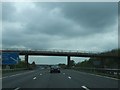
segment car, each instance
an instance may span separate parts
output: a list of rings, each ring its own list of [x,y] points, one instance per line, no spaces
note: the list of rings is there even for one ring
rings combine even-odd
[[[54,65],[50,67],[50,73],[60,73],[60,67],[58,65]]]

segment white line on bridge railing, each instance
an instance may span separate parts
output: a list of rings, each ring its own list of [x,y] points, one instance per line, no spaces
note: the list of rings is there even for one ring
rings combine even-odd
[[[89,51],[77,50],[79,49],[75,50],[69,50],[55,49],[31,49],[19,48],[20,49],[16,48],[8,48],[4,49],[1,50],[11,50],[15,51],[13,50],[24,51],[37,51],[50,52],[69,52],[73,53],[71,52],[76,53],[88,53],[99,54],[103,52],[93,51]]]

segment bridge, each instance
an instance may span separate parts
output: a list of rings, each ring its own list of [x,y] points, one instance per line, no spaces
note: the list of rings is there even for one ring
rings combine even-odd
[[[21,55],[24,55],[25,56],[25,60],[27,63],[28,66],[28,59],[29,55],[37,55],[41,56],[39,55],[46,56],[66,56],[67,58],[67,64],[69,68],[70,62],[70,57],[92,57],[107,58],[120,58],[120,56],[117,55],[119,54],[111,54],[107,55],[101,52],[89,52],[81,51],[73,50],[75,51],[71,50],[25,50],[15,49],[17,50],[11,49],[2,49],[4,50],[0,50],[0,52],[18,52],[20,56]]]

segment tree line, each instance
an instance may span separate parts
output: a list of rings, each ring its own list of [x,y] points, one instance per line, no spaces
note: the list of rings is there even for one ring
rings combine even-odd
[[[19,64],[12,65],[2,65],[2,68],[5,69],[7,67],[5,66],[9,66],[10,69],[21,68],[27,68],[32,69],[36,67],[36,65],[34,61],[30,64],[29,62],[27,66],[27,62],[22,60],[21,60],[17,63]]]
[[[120,68],[119,64],[120,66],[120,59],[118,58],[104,58],[96,57],[92,57],[88,60],[85,60],[82,62],[77,63],[75,66],[78,67],[89,67],[94,68],[92,67],[97,68]],[[108,51],[101,53],[99,54],[112,55],[119,55],[120,53],[120,49],[112,49],[114,50]]]
[[[85,67],[90,68],[118,68],[116,69],[120,68],[120,59],[118,58],[106,58],[94,57],[90,57],[87,61],[87,59],[81,62],[75,63],[75,61],[74,60],[70,60],[70,67],[82,67],[85,68],[83,67],[87,68]],[[120,53],[120,49],[114,49],[110,51],[107,51],[99,54],[110,55],[119,55]],[[61,68],[65,68],[68,66],[64,64],[59,64],[59,66],[63,67]]]

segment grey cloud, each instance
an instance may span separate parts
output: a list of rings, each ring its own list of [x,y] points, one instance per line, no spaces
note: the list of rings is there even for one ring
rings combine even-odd
[[[27,34],[21,33],[23,34],[19,33],[11,32],[7,31],[9,32],[2,35],[4,35],[3,38],[3,43],[2,41],[3,47],[4,47],[19,46],[17,47],[22,46],[28,48],[35,48],[33,49],[42,48],[49,48],[50,46],[50,42],[49,37],[42,37],[44,36],[40,34],[38,35],[33,35]]]
[[[47,10],[50,10],[56,8],[61,8],[62,12],[66,18],[68,18],[78,22],[84,26],[93,27],[93,28],[96,27],[98,27],[96,28],[103,26],[101,27],[105,26],[104,27],[110,24],[114,24],[114,20],[118,14],[117,15],[118,11],[118,3],[116,2],[68,2],[54,3],[56,2],[52,3],[48,2],[50,3],[35,3],[36,5],[36,7],[42,7],[40,6],[47,8]]]
[[[115,23],[115,20],[118,14],[117,13],[118,11],[117,2],[113,3],[109,3],[108,1],[108,3],[102,2],[103,3],[99,2],[100,3],[96,2],[98,3],[65,3],[65,5],[64,5],[62,10],[63,10],[64,13],[66,18],[69,18],[74,20],[78,22],[82,25],[86,27],[93,28],[97,28],[106,27]]]
[[[49,15],[42,14],[46,16],[45,17],[45,18],[41,20],[46,21],[45,25],[42,26],[47,26],[42,28],[38,26],[38,28],[41,28],[41,32],[42,31],[45,33],[55,35],[55,34],[58,35],[68,36],[70,38],[69,36],[85,36],[97,33],[104,33],[109,31],[106,31],[106,28],[109,26],[116,24],[117,17],[118,13],[117,15],[118,10],[117,3],[84,3],[75,3],[71,2],[73,3],[41,3],[37,3],[37,6],[38,8],[42,6],[47,8],[46,10],[50,10],[48,12],[51,10],[55,8],[59,8],[61,9],[62,17],[63,18],[67,20],[70,20],[72,23],[67,24],[63,21],[61,21],[61,17],[60,16],[54,19],[50,19],[46,17]],[[74,25],[74,23],[80,26],[79,30],[76,31],[73,27]],[[49,28],[49,30],[46,28],[47,27]],[[33,27],[36,28],[36,27],[37,26]]]
[[[6,2],[3,2],[5,3],[2,3],[2,20],[5,21],[16,21],[16,16],[15,18],[16,14],[15,16],[16,9],[13,4],[13,3],[8,2],[10,3]],[[13,19],[13,17],[14,17],[14,18]]]
[[[4,18],[3,20],[4,24],[3,43],[4,47],[17,46],[21,46],[28,48],[39,49],[43,48],[48,49],[52,48],[65,49],[72,49],[95,50],[100,50],[105,49],[112,48],[116,47],[116,41],[113,40],[117,39],[113,37],[112,41],[107,39],[106,35],[108,35],[105,33],[109,33],[114,32],[112,28],[116,23],[115,21],[117,17],[117,10],[116,3],[43,3],[34,3],[35,7],[33,8],[27,7],[21,10],[21,12],[17,13],[15,7],[12,6],[15,6],[11,4],[9,5],[5,3],[4,8],[4,14],[3,12]],[[102,43],[100,45],[100,41],[102,37],[105,37]],[[99,32],[100,36],[98,37],[97,35]],[[12,24],[10,23],[15,22]],[[115,35],[114,33],[113,36]]]

